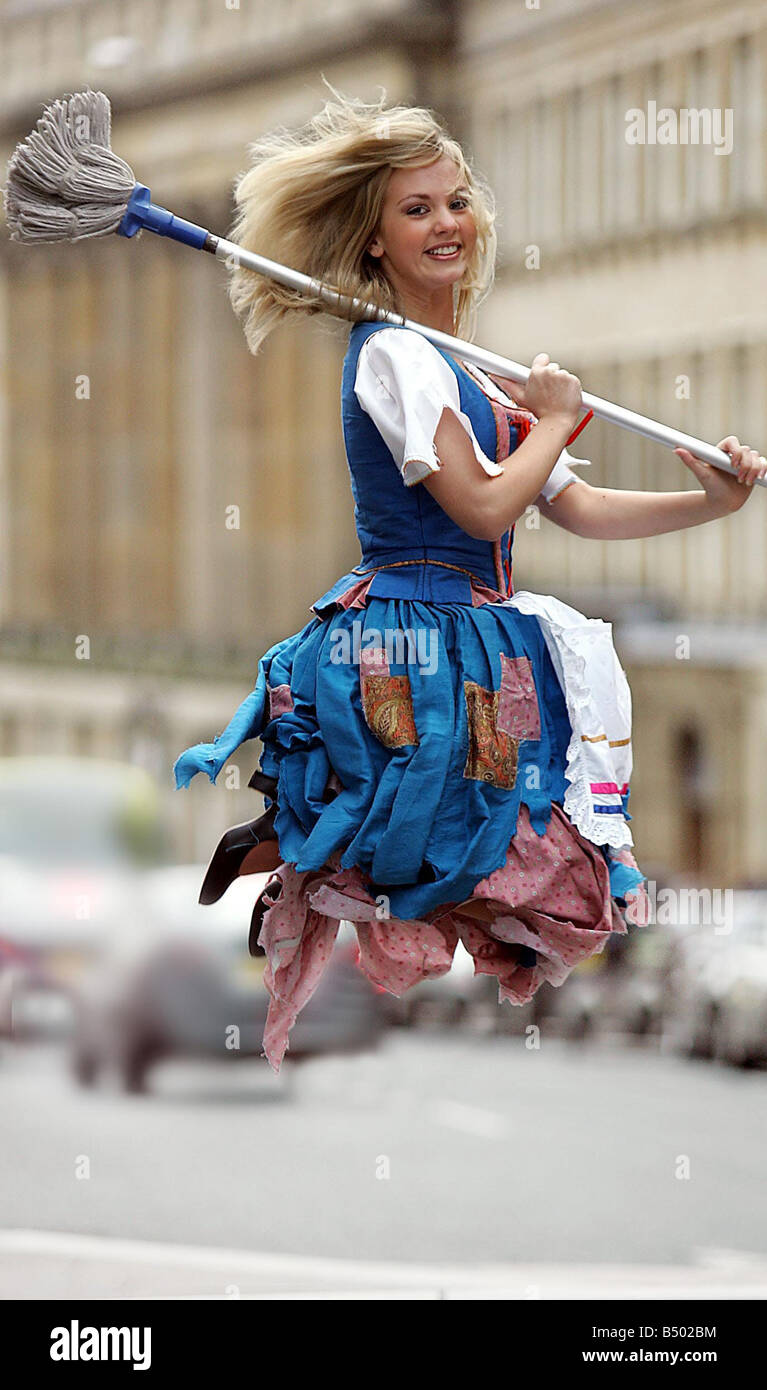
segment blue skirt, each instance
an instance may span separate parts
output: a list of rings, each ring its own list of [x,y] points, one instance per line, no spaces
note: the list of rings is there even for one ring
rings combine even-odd
[[[184,787],[199,770],[213,781],[236,748],[254,736],[262,739],[261,772],[277,781],[275,828],[281,859],[300,871],[321,869],[337,851],[342,869],[356,865],[370,877],[372,891],[387,895],[392,915],[409,921],[445,905],[465,902],[478,882],[503,865],[523,801],[537,835],[544,836],[553,802],[564,803],[566,755],[571,732],[565,699],[537,618],[498,604],[435,603],[367,596],[365,608],[338,608],[313,619],[299,632],[275,644],[259,661],[256,686],[215,741],[187,749],[173,765],[177,788]],[[606,856],[613,896],[618,900],[644,876]]]

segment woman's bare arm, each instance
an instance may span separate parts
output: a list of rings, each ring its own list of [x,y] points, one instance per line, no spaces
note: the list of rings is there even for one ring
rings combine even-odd
[[[513,463],[513,468],[505,467],[505,473],[492,477],[480,470],[469,436],[453,411],[446,406],[433,439],[442,468],[417,484],[426,488],[450,518],[473,538],[485,540],[497,540],[539,495],[573,428],[572,420],[566,417],[548,416],[538,422],[525,440],[503,464]]]
[[[562,370],[543,352],[534,359],[529,378],[524,387],[515,387],[516,398],[537,417],[537,422],[524,441],[502,465],[514,462],[501,474],[491,477],[479,470],[469,436],[453,411],[445,406],[434,436],[434,444],[442,468],[423,480],[422,484],[457,525],[476,539],[493,540],[500,538],[538,497],[575,426],[581,404],[581,390],[578,378]]]
[[[571,484],[545,510],[550,519],[570,532],[585,538],[606,540],[643,538],[672,532],[710,521],[739,510],[752,493],[754,480],[767,474],[767,465],[756,451],[740,444],[735,436],[728,436],[716,446],[727,452],[738,469],[737,477],[716,469],[685,450],[676,451],[703,485],[703,490],[675,492],[644,492],[595,487],[578,478],[577,485]]]
[[[569,485],[546,510],[545,514],[564,529],[583,538],[609,540],[641,538],[679,530],[721,517],[725,512],[712,506],[704,492],[646,492],[598,488],[579,478],[580,486]]]

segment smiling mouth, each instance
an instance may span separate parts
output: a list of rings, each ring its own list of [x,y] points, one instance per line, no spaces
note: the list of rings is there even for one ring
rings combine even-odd
[[[452,252],[447,253],[447,249],[437,248],[428,248],[425,254],[436,260],[448,260],[457,259],[463,250],[462,246],[456,244]]]

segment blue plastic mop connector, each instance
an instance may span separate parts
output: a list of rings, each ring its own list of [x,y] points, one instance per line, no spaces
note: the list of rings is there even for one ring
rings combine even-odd
[[[137,183],[134,188],[129,199],[124,216],[117,229],[117,233],[130,238],[143,228],[162,236],[166,236],[202,250],[209,233],[206,229],[177,217],[167,210],[152,203],[150,190],[147,186]]]

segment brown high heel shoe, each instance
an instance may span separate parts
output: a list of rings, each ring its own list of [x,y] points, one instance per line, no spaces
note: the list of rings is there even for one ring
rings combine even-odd
[[[236,877],[275,869],[281,861],[274,822],[278,807],[275,799],[258,819],[231,827],[224,833],[212,855],[205,874],[198,901],[203,905],[210,905],[219,900]],[[248,784],[271,798],[276,795],[277,781],[256,770]]]
[[[266,953],[263,947],[258,944],[258,938],[266,911],[278,901],[282,894],[282,883],[279,878],[266,884],[257,898],[253,908],[248,939],[248,952],[253,957],[263,957]]]

